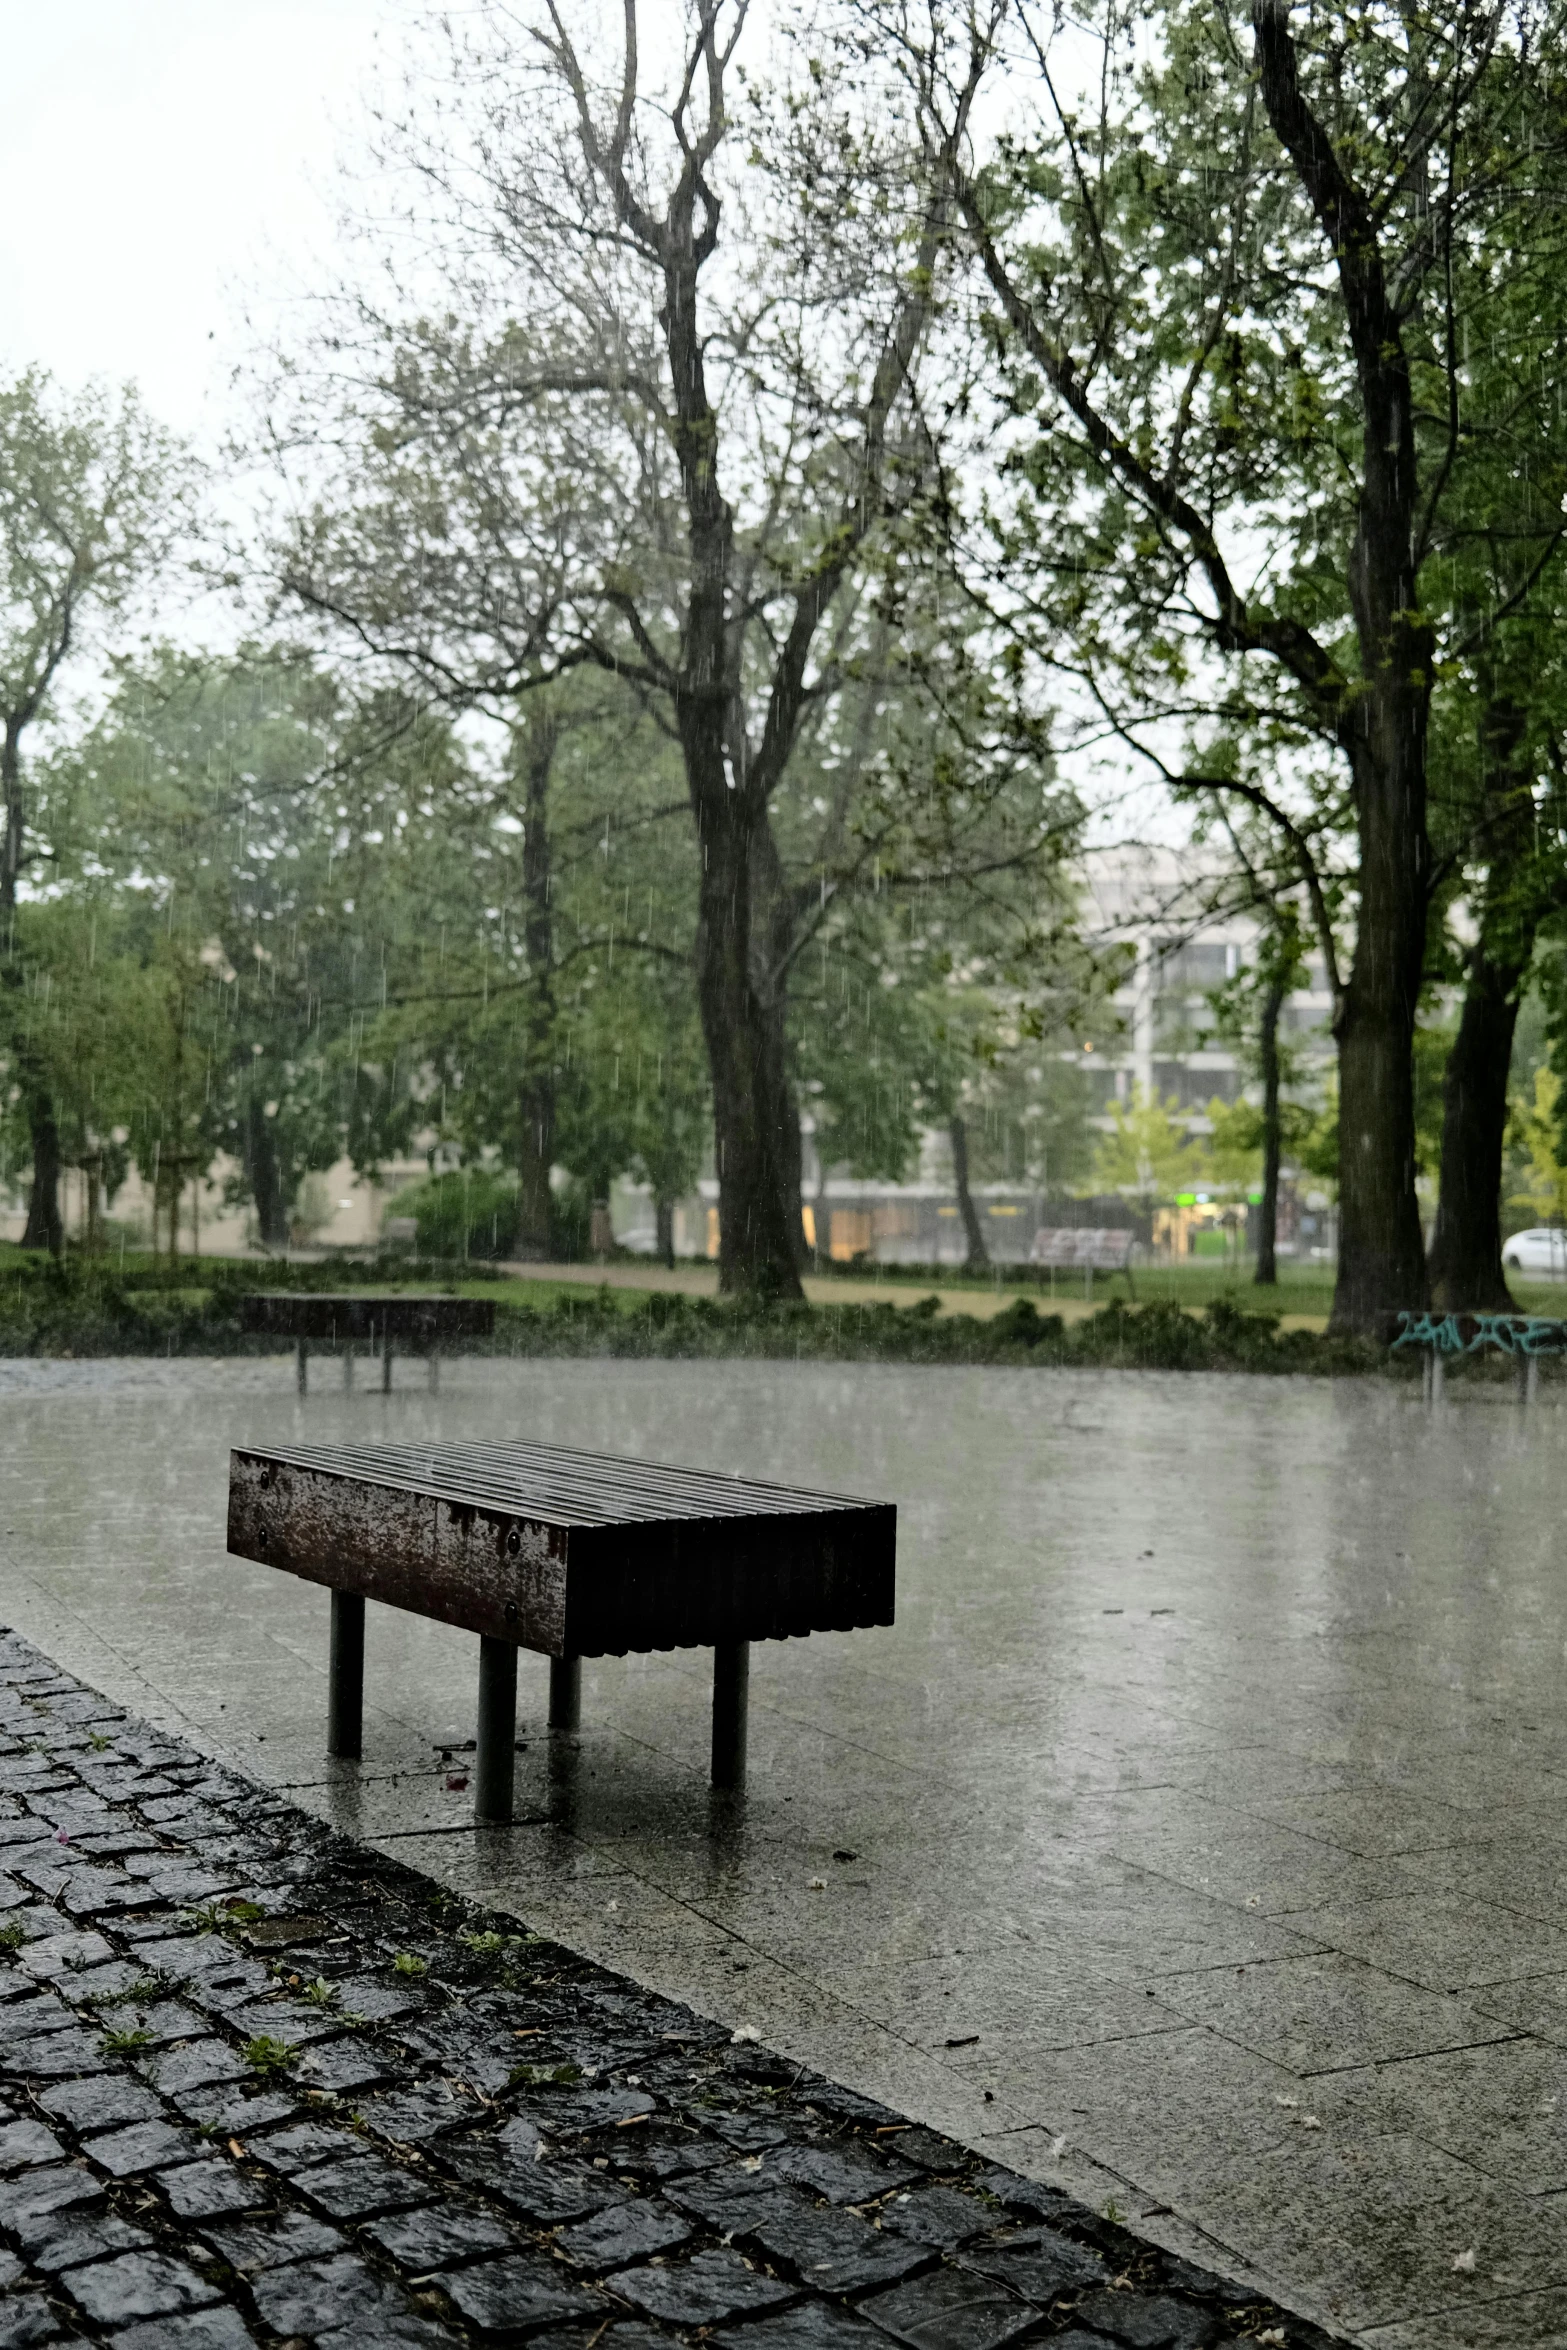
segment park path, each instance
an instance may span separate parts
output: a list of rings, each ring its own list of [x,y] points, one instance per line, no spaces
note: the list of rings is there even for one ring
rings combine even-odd
[[[0,1364],[0,1609],[88,1683],[377,1848],[841,2082],[1234,2276],[1374,2350],[1543,2350],[1567,2324],[1567,1742],[1559,1700],[1567,1605],[1558,1554],[1567,1411],[1476,1388],[1432,1417],[1393,1383],[731,1362],[457,1362],[440,1394],[294,1396],[287,1363]],[[534,1824],[479,1837],[458,1779],[473,1726],[475,1643],[407,1616],[371,1610],[364,1767],[323,1764],[325,1595],[222,1551],[227,1444],[497,1438],[520,1434],[896,1498],[900,1507],[899,1621],[891,1630],[764,1646],[752,1667],[752,1783],[740,1817],[713,1815],[705,1782],[707,1660],[695,1652],[588,1664],[581,1743],[561,1752],[542,1734],[543,1660],[523,1660],[519,1800]]]

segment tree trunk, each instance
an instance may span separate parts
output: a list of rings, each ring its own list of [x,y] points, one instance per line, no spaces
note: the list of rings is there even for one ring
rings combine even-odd
[[[1416,1011],[1424,972],[1430,870],[1426,760],[1433,640],[1430,622],[1417,610],[1409,560],[1410,498],[1415,459],[1408,439],[1406,375],[1401,406],[1396,385],[1380,381],[1366,401],[1365,444],[1381,433],[1399,442],[1392,467],[1367,466],[1350,579],[1364,683],[1342,719],[1359,823],[1359,897],[1354,961],[1336,1019],[1340,1086],[1340,1248],[1331,1330],[1377,1337],[1393,1311],[1424,1307],[1427,1297],[1424,1243],[1417,1195],[1412,1053]]]
[[[5,820],[0,836],[0,953],[9,967],[15,959],[14,923],[19,881],[25,854],[25,823],[20,748],[25,719],[11,712],[0,735],[0,810]]]
[[[1409,558],[1410,510],[1405,484],[1414,478],[1413,447],[1404,446],[1396,494],[1371,465],[1362,497],[1351,582],[1364,684],[1342,720],[1359,822],[1359,897],[1354,961],[1336,1019],[1340,1087],[1340,1258],[1330,1330],[1378,1337],[1392,1312],[1424,1307],[1427,1297],[1424,1243],[1417,1192],[1412,1053],[1416,1011],[1424,973],[1430,871],[1426,761],[1433,641],[1430,623],[1417,609]],[[1400,409],[1393,388],[1381,383],[1379,400],[1366,399],[1367,446],[1380,431],[1407,443],[1408,426],[1387,421],[1383,411]]]
[[[1252,0],[1258,83],[1272,128],[1290,156],[1333,260],[1360,397],[1360,488],[1347,579],[1358,653],[1359,677],[1333,687],[1333,723],[1351,775],[1359,835],[1359,897],[1354,965],[1335,1017],[1340,1077],[1340,1253],[1331,1329],[1361,1335],[1377,1334],[1390,1311],[1425,1304],[1425,1256],[1416,1191],[1412,1056],[1415,1012],[1423,971],[1430,863],[1426,794],[1426,744],[1436,640],[1420,598],[1415,552],[1421,489],[1413,391],[1400,311],[1384,272],[1378,214],[1304,97],[1290,25],[1290,0]],[[1318,647],[1290,639],[1296,671],[1317,694],[1330,673]]]
[[[1461,1018],[1444,1077],[1440,1193],[1429,1268],[1432,1301],[1448,1310],[1508,1311],[1514,1308],[1503,1268],[1499,1211],[1509,1072],[1521,972],[1511,960],[1498,965],[1486,953],[1483,935],[1473,954]]]
[[[803,1295],[797,1258],[798,1189],[792,1218],[785,1197],[784,1171],[798,1148],[797,1121],[792,1133],[774,1073],[768,1016],[754,986],[751,969],[751,836],[762,813],[752,805],[750,792],[728,786],[718,728],[703,743],[697,725],[687,725],[687,761],[702,857],[696,953],[699,1004],[712,1077],[719,1200],[719,1285],[721,1293],[799,1300]]]
[[[655,1199],[656,1251],[657,1258],[668,1269],[673,1270],[675,1265],[674,1240],[674,1213],[675,1203],[673,1199],[660,1197]]]
[[[983,1273],[991,1268],[988,1252],[970,1189],[967,1130],[965,1120],[955,1112],[949,1120],[949,1134],[958,1202],[967,1248],[965,1270],[971,1273]]]
[[[701,174],[686,174],[660,236],[664,263],[663,324],[676,417],[672,438],[687,508],[690,579],[683,613],[683,663],[670,682],[701,861],[696,948],[697,991],[712,1084],[719,1199],[719,1288],[724,1294],[803,1299],[798,1260],[799,1201],[786,1202],[782,1172],[799,1141],[784,1122],[782,1090],[775,1081],[767,1015],[752,974],[752,855],[754,838],[766,819],[766,785],[750,772],[743,697],[730,606],[734,518],[719,483],[718,420],[705,387],[705,343],[697,314],[697,280],[708,246],[695,235],[695,200]],[[763,745],[778,775],[798,725],[800,675],[814,626],[801,606],[788,642],[800,658],[774,681]]]
[[[86,1222],[85,1249],[88,1254],[98,1254],[102,1248],[103,1157],[101,1149],[90,1149],[82,1161],[86,1194]]]
[[[46,1249],[57,1258],[63,1250],[63,1229],[59,1201],[61,1162],[60,1139],[52,1099],[45,1089],[34,1090],[29,1105],[29,1121],[33,1158],[33,1175],[27,1220],[21,1244],[26,1249]]]
[[[803,1222],[803,1147],[788,1044],[788,993],[795,939],[795,914],[768,814],[762,809],[751,836],[752,892],[751,923],[751,972],[763,1019],[766,1043],[765,1078],[768,1095],[768,1127],[780,1140],[778,1178],[797,1271],[803,1272],[809,1257]]]
[[[1500,1199],[1510,1065],[1520,995],[1532,958],[1541,901],[1526,879],[1533,847],[1534,805],[1526,757],[1527,717],[1522,703],[1485,680],[1480,728],[1487,877],[1460,1022],[1444,1076],[1439,1202],[1428,1267],[1433,1302],[1449,1310],[1513,1310],[1502,1261]]]
[[[1279,1023],[1288,986],[1288,973],[1282,966],[1270,981],[1264,1000],[1259,1029],[1259,1055],[1264,1091],[1263,1114],[1263,1174],[1255,1284],[1273,1287],[1277,1282],[1277,1228],[1281,1143],[1280,1064],[1278,1040]]]
[[[288,1204],[285,1198],[273,1123],[266,1115],[260,1079],[252,1083],[246,1106],[244,1137],[246,1173],[256,1214],[258,1236],[264,1248],[286,1247],[288,1236]]]
[[[1376,1336],[1392,1311],[1423,1308],[1427,1295],[1423,1237],[1415,1185],[1416,1162],[1412,1064],[1415,1012],[1422,969],[1425,911],[1424,887],[1399,869],[1405,859],[1373,851],[1412,845],[1413,826],[1384,826],[1382,841],[1364,817],[1359,944],[1338,1030],[1340,1246],[1330,1329],[1337,1332]],[[1405,834],[1387,842],[1388,831]]]
[[[177,1166],[164,1159],[160,1164],[158,1179],[155,1183],[153,1212],[154,1258],[158,1252],[158,1225],[160,1208],[167,1221],[169,1262],[172,1267],[177,1262],[179,1253],[178,1209],[181,1188]]]
[[[528,743],[523,851],[524,939],[529,978],[523,1076],[519,1091],[519,1213],[516,1249],[523,1261],[546,1262],[551,1254],[551,1183],[556,1125],[554,957],[548,800],[551,771],[560,731],[558,720],[546,712],[534,720]]]

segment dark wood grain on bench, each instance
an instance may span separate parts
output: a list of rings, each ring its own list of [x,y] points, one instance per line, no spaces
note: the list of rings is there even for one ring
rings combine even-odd
[[[243,1447],[231,1455],[228,1550],[330,1587],[334,1599],[334,1678],[344,1691],[334,1711],[333,1752],[357,1754],[357,1679],[363,1638],[345,1608],[370,1598],[478,1633],[484,1645],[480,1688],[495,1686],[494,1706],[505,1713],[505,1658],[488,1651],[526,1646],[552,1657],[552,1725],[575,1727],[578,1659],[698,1645],[715,1648],[715,1723],[730,1723],[724,1756],[715,1726],[715,1770],[743,1771],[747,1643],[893,1623],[896,1516],[894,1505],[546,1445]]]

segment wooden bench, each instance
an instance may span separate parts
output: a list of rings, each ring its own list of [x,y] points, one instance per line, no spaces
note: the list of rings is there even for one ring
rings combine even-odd
[[[532,1444],[427,1448],[308,1446],[232,1452],[227,1549],[332,1589],[328,1753],[357,1758],[362,1750],[364,1605],[366,1597],[478,1633],[480,1640],[475,1814],[488,1822],[511,1817],[518,1646],[550,1656],[550,1729],[574,1731],[580,1719],[580,1658],[696,1646],[714,1647],[711,1779],[716,1787],[741,1787],[745,1777],[749,1643],[893,1623],[896,1507],[706,1472]]]
[[[431,1390],[438,1388],[440,1356],[465,1340],[494,1334],[494,1301],[444,1297],[284,1292],[247,1294],[240,1301],[240,1327],[249,1334],[292,1340],[296,1346],[297,1392],[306,1394],[308,1350],[338,1352],[343,1358],[345,1388],[352,1388],[355,1348],[367,1348],[381,1359],[383,1392],[391,1392],[394,1352],[421,1354],[428,1360]]]
[[[1136,1235],[1125,1228],[1041,1228],[1034,1236],[1029,1259],[1030,1265],[1042,1272],[1083,1270],[1086,1296],[1090,1296],[1094,1272],[1125,1273],[1131,1286],[1131,1258]]]

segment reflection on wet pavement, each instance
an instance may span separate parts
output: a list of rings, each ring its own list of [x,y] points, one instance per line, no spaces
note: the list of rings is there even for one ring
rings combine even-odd
[[[442,1393],[292,1395],[292,1362],[0,1367],[0,1604],[4,1617],[97,1686],[425,1870],[997,2156],[1388,2350],[1560,2342],[1567,2322],[1567,1729],[1557,1697],[1567,1645],[1567,1595],[1554,1556],[1567,1423],[1551,1403],[1524,1414],[1503,1391],[1464,1394],[1434,1419],[1394,1386],[1100,1374],[575,1362],[453,1364]],[[474,1832],[460,1749],[473,1732],[476,1642],[409,1617],[371,1610],[364,1765],[324,1763],[326,1595],[222,1553],[228,1443],[537,1436],[887,1496],[901,1504],[898,1626],[758,1649],[753,1660],[750,1792],[715,1804],[705,1782],[709,1659],[699,1651],[587,1664],[580,1743],[548,1738],[543,1659],[522,1659],[518,1808],[532,1824]]]

